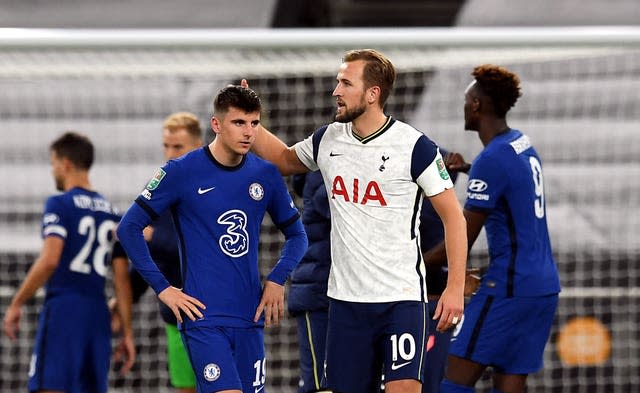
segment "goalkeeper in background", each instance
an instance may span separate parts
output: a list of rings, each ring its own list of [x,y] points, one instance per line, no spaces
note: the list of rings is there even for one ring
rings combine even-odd
[[[490,261],[477,292],[468,304],[451,343],[446,374],[441,386],[441,393],[473,393],[477,381],[489,366],[493,368],[493,393],[520,393],[526,391],[526,376],[542,368],[543,352],[549,336],[557,306],[560,287],[557,269],[552,254],[547,225],[543,176],[540,159],[527,136],[507,125],[506,114],[521,95],[519,77],[505,68],[493,65],[481,65],[473,69],[474,79],[465,91],[464,111],[465,129],[477,132],[484,148],[473,162],[470,171],[464,214],[467,222],[468,242],[470,248],[484,226],[486,231]],[[445,248],[441,244],[425,253],[425,260],[431,264],[443,264],[446,260]]]
[[[182,288],[182,283],[177,237],[173,223],[170,210],[167,210],[145,228],[144,233],[152,258],[172,286]],[[165,325],[167,348],[167,361],[171,385],[182,393],[194,393],[196,384],[193,370],[179,333],[176,318],[172,311],[163,303],[159,302],[160,312]],[[163,122],[162,140],[164,157],[166,161],[175,159],[203,145],[202,132],[199,120],[196,115],[188,112],[177,112],[169,115]],[[134,303],[137,302],[149,286],[134,268],[130,272]],[[111,301],[110,308],[114,308],[115,302]],[[117,318],[118,314],[114,313],[112,317]],[[118,321],[114,321],[115,326],[119,325]]]

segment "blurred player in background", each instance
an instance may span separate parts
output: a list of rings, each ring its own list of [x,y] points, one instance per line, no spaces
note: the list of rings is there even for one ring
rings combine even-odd
[[[436,329],[438,321],[434,318],[436,311],[437,303],[447,285],[447,269],[442,266],[435,266],[426,264],[426,282],[429,304],[429,337],[427,341],[427,350],[424,382],[422,388],[422,393],[440,393],[440,383],[444,375],[448,353],[449,345],[453,330],[449,329],[442,331]],[[444,240],[444,230],[441,219],[427,199],[423,204],[420,216],[420,241],[422,250],[427,250]],[[467,173],[469,166],[463,164],[465,159],[458,153],[449,152],[441,149],[447,169],[454,185],[460,172]],[[467,279],[465,285],[465,296],[475,290],[473,283],[473,271],[469,270],[467,274]],[[451,167],[451,163],[456,164]]]
[[[326,371],[327,387],[338,393],[378,392],[383,364],[387,393],[419,393],[423,379],[427,333],[427,295],[425,285],[425,269],[418,241],[418,216],[424,195],[428,197],[444,223],[449,262],[448,284],[438,303],[435,318],[439,319],[438,330],[446,330],[462,315],[464,283],[467,251],[464,218],[438,147],[422,133],[384,113],[384,106],[395,82],[396,70],[385,56],[373,49],[347,51],[337,76],[337,84],[333,94],[337,102],[336,122],[319,128],[310,137],[289,148],[273,134],[262,128],[257,135],[254,147],[258,154],[275,163],[284,175],[321,169],[327,190],[331,190],[329,201],[332,215],[331,241],[332,263],[328,286],[330,301],[327,343]]]
[[[114,249],[115,235],[114,231],[120,219],[109,201],[91,188],[89,171],[94,159],[94,146],[87,137],[74,132],[66,132],[50,145],[52,171],[57,189],[64,193],[47,198],[42,223],[43,246],[40,253],[8,307],[3,322],[3,330],[10,339],[16,339],[21,317],[21,307],[44,285],[46,290],[45,300],[40,314],[35,344],[29,370],[29,391],[78,393],[85,392],[107,392],[111,349],[110,317],[105,296],[105,279],[110,262],[114,271],[113,280],[122,326],[122,340],[118,346],[117,354],[127,356],[120,372],[125,373],[131,368],[135,358],[131,321],[131,289],[129,284],[128,261],[121,248]]]
[[[493,367],[493,392],[518,393],[526,391],[526,376],[541,369],[544,348],[548,339],[558,301],[560,287],[558,274],[552,253],[546,219],[544,185],[540,159],[527,136],[507,125],[506,114],[521,95],[519,77],[505,68],[493,65],[481,65],[473,69],[474,79],[465,91],[464,117],[466,130],[476,131],[485,148],[471,164],[464,215],[467,221],[468,240],[471,248],[484,224],[488,242],[490,262],[479,289],[467,306],[464,316],[453,335],[445,378],[441,385],[441,393],[475,392],[474,386],[488,366]],[[443,263],[447,256],[441,244],[424,254],[428,263]]]
[[[182,281],[177,236],[173,223],[170,210],[166,210],[144,230],[144,237],[147,242],[151,256],[156,264],[171,286],[182,289]],[[170,309],[163,303],[159,302],[160,311],[165,324],[167,347],[167,360],[171,385],[183,393],[193,393],[196,389],[195,376],[178,330],[176,317]],[[164,120],[162,137],[164,157],[166,161],[175,159],[203,145],[200,122],[196,115],[188,112],[177,112],[171,114]],[[149,287],[136,269],[131,269],[130,273],[133,292],[133,299],[136,303]]]
[[[261,110],[260,99],[252,90],[238,86],[228,86],[220,91],[214,101],[214,115],[210,125],[217,136],[212,143],[169,162],[160,168],[123,218],[118,228],[118,234],[135,267],[177,318],[184,343],[196,376],[197,390],[201,392],[264,392],[266,364],[263,327],[277,324],[284,315],[284,282],[306,251],[307,241],[303,226],[283,179],[274,166],[249,152],[260,120]],[[171,286],[152,259],[143,236],[143,229],[167,209],[171,210],[178,237],[183,281],[183,289]],[[259,234],[264,215],[268,213],[285,238],[280,257],[262,287],[258,263]]]
[[[327,294],[327,284],[331,263],[330,235],[331,223],[329,205],[326,189],[320,171],[301,174],[293,176],[293,187],[295,192],[303,198],[302,220],[307,234],[309,244],[306,252],[300,263],[292,273],[290,289],[288,295],[288,310],[296,319],[300,358],[300,380],[298,393],[316,392],[324,388],[323,380],[329,301]]]

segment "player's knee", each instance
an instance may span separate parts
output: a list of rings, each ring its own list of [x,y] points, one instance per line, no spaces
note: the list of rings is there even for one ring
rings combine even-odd
[[[457,384],[446,379],[443,379],[440,385],[440,393],[475,393],[475,388],[473,387]]]
[[[384,391],[387,393],[398,393],[413,392],[420,393],[422,384],[418,380],[410,379],[403,379],[401,380],[395,380],[386,382]]]

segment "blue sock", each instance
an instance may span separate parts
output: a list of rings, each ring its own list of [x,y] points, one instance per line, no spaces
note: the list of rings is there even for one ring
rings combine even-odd
[[[446,379],[443,379],[440,385],[440,393],[474,393],[476,388],[467,386],[456,384]]]

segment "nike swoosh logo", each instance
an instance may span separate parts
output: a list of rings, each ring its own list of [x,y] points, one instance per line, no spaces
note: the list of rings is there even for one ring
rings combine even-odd
[[[341,153],[336,153],[330,152],[330,157],[340,156],[344,154]]]
[[[201,189],[203,188],[198,188],[197,193],[200,195],[204,194],[216,188],[214,187],[210,187],[212,188]]]
[[[257,393],[261,391],[264,387],[264,385],[260,386],[262,387],[256,388],[254,389],[254,393]]]
[[[391,366],[391,369],[395,371],[411,363],[411,361],[407,362],[399,364],[396,365],[394,361]]]

